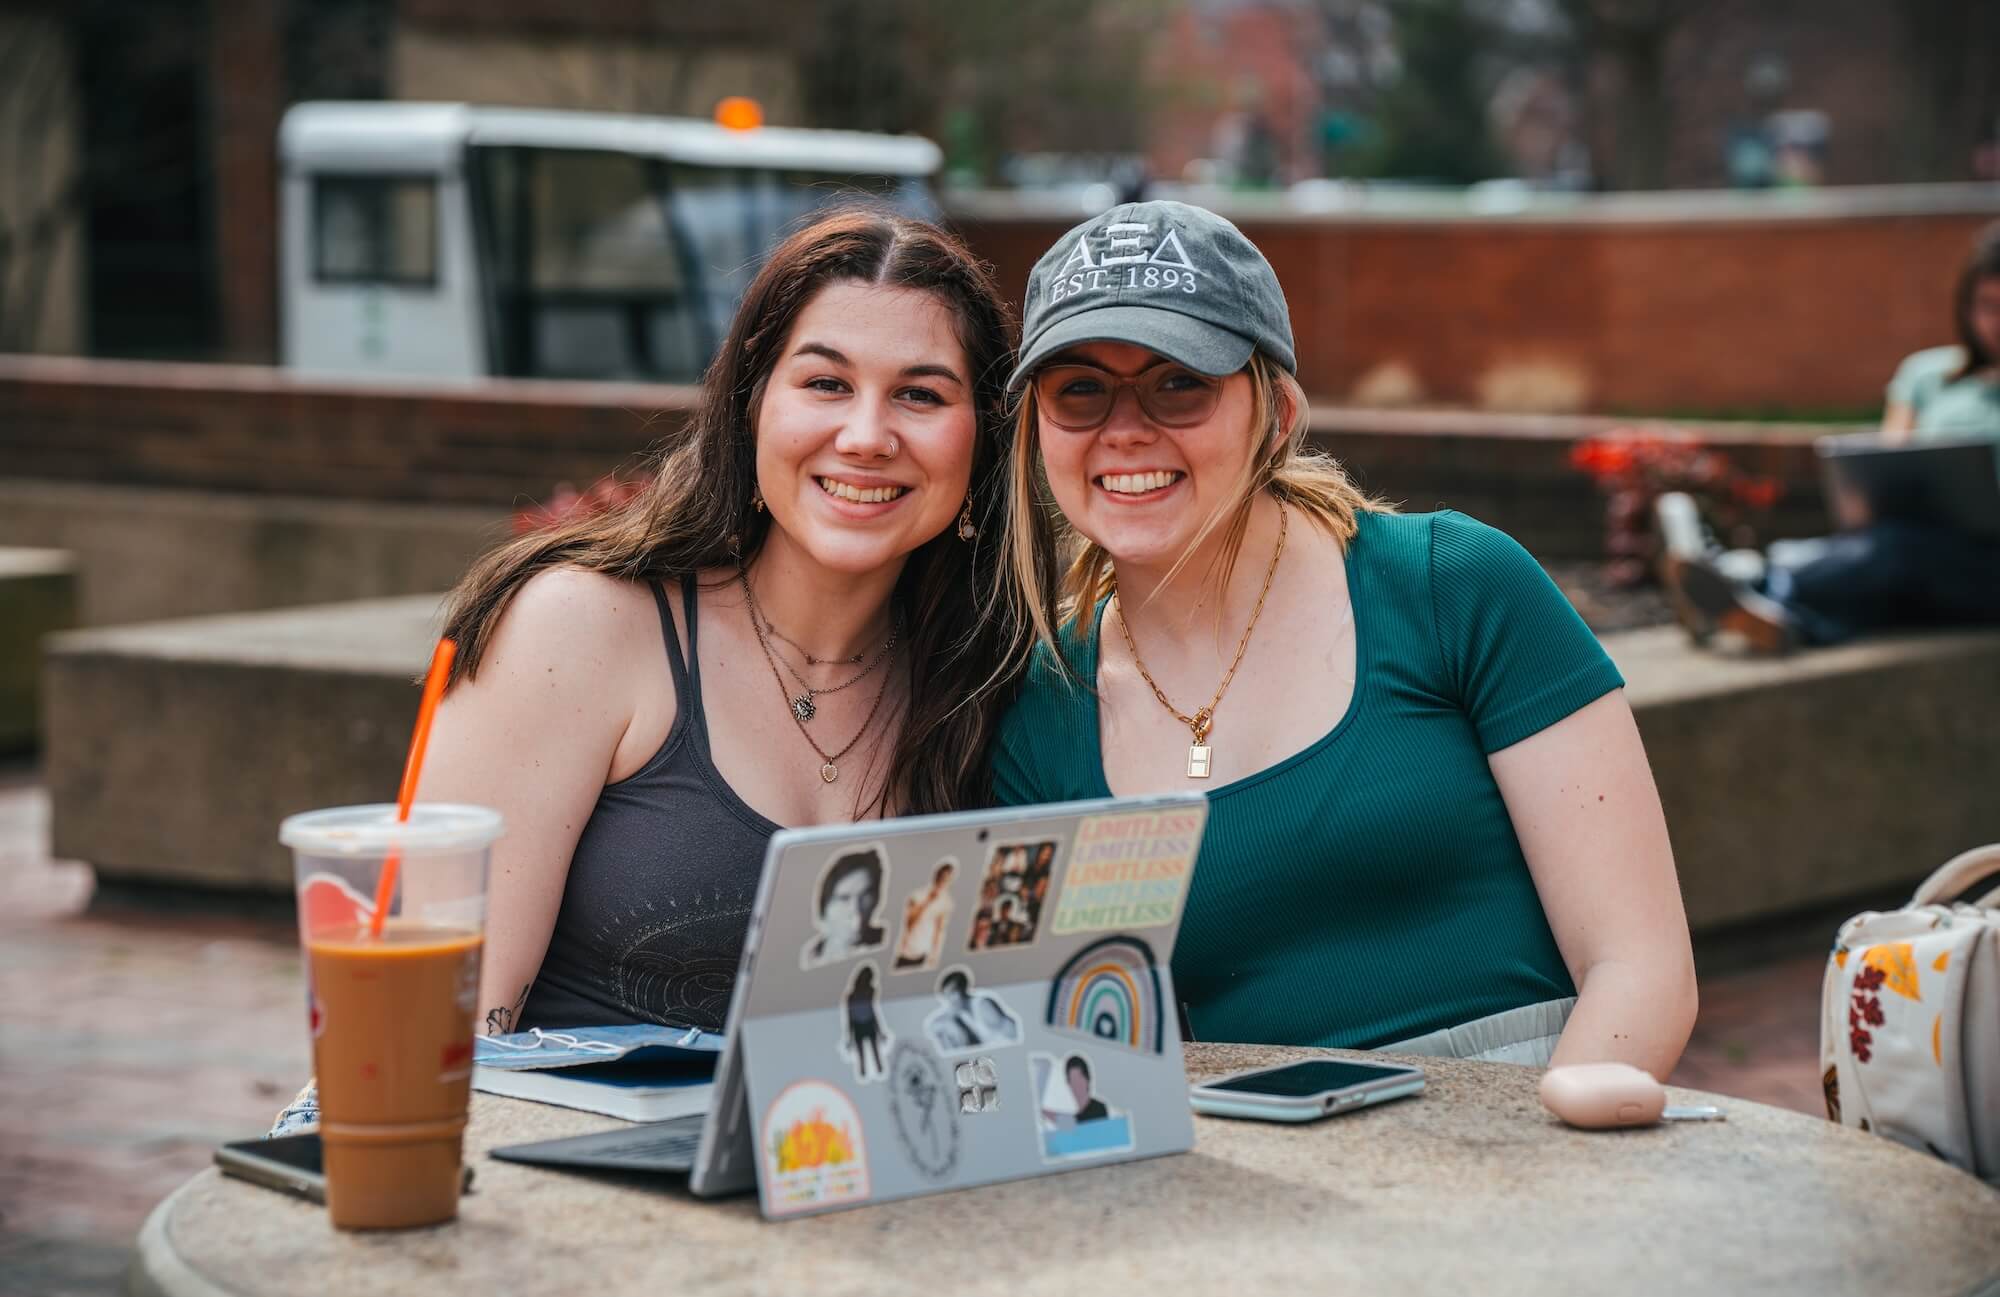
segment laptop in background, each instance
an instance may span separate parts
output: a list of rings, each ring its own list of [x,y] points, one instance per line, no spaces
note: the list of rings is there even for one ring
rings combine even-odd
[[[2000,439],[1929,440],[1890,444],[1873,432],[1818,438],[1815,443],[1826,496],[1837,518],[1842,512],[1834,503],[1847,496],[1859,497],[1873,519],[1932,523],[1975,536],[2000,538]]]
[[[1191,1149],[1193,1133],[1169,963],[1206,818],[1206,799],[1196,793],[995,810],[783,831],[771,841],[728,1019],[730,1027],[706,1115],[493,1151],[503,1160],[627,1171],[687,1171],[691,1193],[708,1197],[757,1187],[765,1216],[782,1218]]]

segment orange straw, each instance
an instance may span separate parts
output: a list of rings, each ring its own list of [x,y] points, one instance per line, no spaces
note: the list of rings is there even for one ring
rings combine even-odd
[[[443,694],[457,647],[452,639],[443,638],[437,644],[426,678],[420,706],[398,797],[397,823],[405,823],[409,819],[435,712]],[[371,938],[379,938],[395,891],[401,855],[393,845],[385,857],[378,884],[370,930]]]

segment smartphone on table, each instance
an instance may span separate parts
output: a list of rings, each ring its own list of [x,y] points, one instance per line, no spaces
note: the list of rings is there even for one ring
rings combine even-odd
[[[217,1149],[214,1160],[223,1172],[315,1203],[325,1203],[325,1180],[322,1163],[320,1137],[316,1131],[301,1134],[249,1140],[226,1144]]]
[[[1193,1110],[1204,1115],[1287,1122],[1305,1122],[1415,1094],[1425,1088],[1422,1071],[1408,1065],[1361,1063],[1335,1059],[1313,1059],[1271,1068],[1253,1070],[1194,1085],[1190,1090]]]
[[[213,1157],[222,1172],[324,1206],[326,1189],[320,1136],[316,1130],[300,1134],[247,1140],[221,1145]],[[474,1169],[468,1161],[462,1168],[461,1192],[470,1193],[474,1182]]]

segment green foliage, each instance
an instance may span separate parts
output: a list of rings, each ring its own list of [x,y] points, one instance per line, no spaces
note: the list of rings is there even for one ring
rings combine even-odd
[[[1168,0],[973,0],[947,5],[924,0],[815,0],[797,18],[816,33],[803,64],[807,111],[811,125],[875,131],[917,131],[940,141],[947,151],[947,169],[992,180],[994,165],[1022,139],[1058,140],[1075,152],[1122,152],[1143,149],[1149,94],[1144,71],[1148,45],[1173,7]]]
[[[1371,134],[1350,152],[1344,170],[1353,175],[1413,179],[1463,184],[1506,174],[1490,136],[1480,62],[1488,47],[1487,26],[1468,0],[1396,0],[1391,7],[1402,70],[1396,81],[1381,92]]]

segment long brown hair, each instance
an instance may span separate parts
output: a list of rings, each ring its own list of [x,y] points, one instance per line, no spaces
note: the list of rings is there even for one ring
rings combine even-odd
[[[1345,546],[1356,532],[1358,512],[1393,512],[1395,506],[1363,494],[1334,459],[1305,445],[1310,419],[1308,401],[1294,377],[1260,351],[1253,354],[1246,371],[1252,383],[1252,410],[1246,435],[1257,437],[1263,453],[1249,456],[1231,502],[1206,519],[1168,575],[1170,580],[1218,530],[1225,537],[1207,579],[1217,591],[1226,586],[1235,568],[1257,494],[1264,491],[1298,511]],[[1074,666],[1058,637],[1058,629],[1110,593],[1116,581],[1110,553],[1078,534],[1053,504],[1039,450],[1038,419],[1033,383],[1028,384],[1016,410],[1009,489],[1020,504],[1011,517],[1007,544],[1017,619],[1033,627],[1036,638],[1050,649],[1061,672],[1078,683]],[[1060,566],[1064,570],[1058,584],[1047,576]]]
[[[985,749],[1031,642],[1031,629],[1009,617],[1017,602],[1001,597],[1006,467],[1011,436],[1003,383],[1014,337],[1011,316],[988,270],[957,238],[931,225],[869,208],[830,214],[797,231],[777,247],[749,286],[723,343],[704,375],[698,407],[662,449],[656,473],[629,504],[502,545],[476,563],[449,598],[444,633],[459,643],[452,679],[473,678],[510,599],[535,573],[566,564],[637,582],[671,582],[706,569],[750,562],[768,535],[769,516],[754,510],[756,417],[771,374],[800,312],[821,289],[834,282],[851,281],[932,292],[953,310],[970,371],[978,419],[970,484],[977,538],[968,545],[950,528],[911,553],[898,580],[912,696],[881,789],[868,805],[917,813],[963,808],[987,800]]]
[[[2000,221],[1985,226],[1977,237],[1958,278],[1954,298],[1954,320],[1959,341],[1966,358],[1963,364],[1947,378],[1947,382],[1956,382],[2000,362],[1973,327],[1973,303],[1978,284],[1983,279],[2000,276]]]

